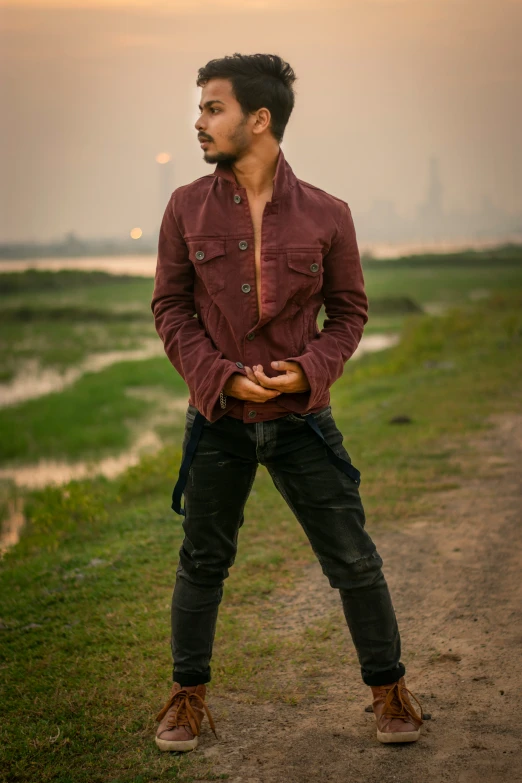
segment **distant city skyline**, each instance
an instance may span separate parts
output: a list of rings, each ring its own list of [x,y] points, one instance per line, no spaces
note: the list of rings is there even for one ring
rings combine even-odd
[[[70,233],[87,239],[128,237],[132,229],[141,229],[143,238],[155,235],[171,190],[213,170],[202,159],[194,125],[198,93],[195,83],[198,68],[212,58],[235,52],[273,51],[287,59],[297,73],[296,104],[281,147],[297,176],[349,202],[360,238],[432,236],[442,230],[448,236],[519,229],[522,210],[522,48],[519,44],[522,21],[521,0],[301,0],[172,0],[143,2],[39,0],[1,3],[2,28],[0,32],[1,100],[7,122],[0,127],[0,165],[1,177],[0,242],[57,240]],[[429,176],[430,157],[438,160],[440,192]],[[155,161],[160,152],[171,155],[168,165]]]
[[[522,235],[522,211],[518,213],[510,213],[494,205],[488,195],[484,194],[479,208],[458,209],[454,208],[448,210],[445,204],[445,189],[437,156],[430,156],[425,196],[417,205],[412,215],[406,216],[398,213],[394,202],[390,199],[380,199],[374,200],[369,210],[364,213],[354,215],[358,237],[364,242],[440,241],[446,239],[490,239],[496,237],[501,238],[516,234]]]

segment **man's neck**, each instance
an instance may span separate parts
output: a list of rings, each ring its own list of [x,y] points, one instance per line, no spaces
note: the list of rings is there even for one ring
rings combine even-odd
[[[279,153],[279,144],[275,148],[271,147],[265,152],[250,152],[231,166],[233,172],[239,185],[246,188],[247,192],[255,198],[272,193],[273,189],[273,184]]]

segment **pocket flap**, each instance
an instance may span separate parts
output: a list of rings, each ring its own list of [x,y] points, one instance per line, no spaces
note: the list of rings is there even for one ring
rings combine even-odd
[[[287,251],[287,262],[289,267],[301,273],[311,276],[319,276],[322,270],[323,257],[320,251],[307,252],[305,251]]]
[[[203,239],[201,240],[187,240],[186,242],[189,253],[189,259],[196,264],[202,264],[216,257],[225,255],[225,239]]]

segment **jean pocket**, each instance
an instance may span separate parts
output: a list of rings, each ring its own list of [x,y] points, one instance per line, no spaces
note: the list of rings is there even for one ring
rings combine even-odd
[[[322,409],[318,412],[313,414],[314,418],[319,421],[331,415],[331,406],[329,405]],[[302,414],[294,413],[290,413],[287,417],[288,420],[299,422],[306,422],[306,416]]]
[[[289,413],[286,417],[287,420],[300,423],[305,423],[306,421],[305,417],[303,415],[299,414]]]

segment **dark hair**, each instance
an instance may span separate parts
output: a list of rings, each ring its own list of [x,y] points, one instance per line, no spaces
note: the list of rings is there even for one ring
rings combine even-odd
[[[280,144],[282,140],[285,128],[294,107],[295,96],[292,86],[297,77],[290,65],[277,55],[269,54],[260,54],[244,55],[235,52],[234,55],[212,60],[198,70],[197,87],[204,86],[210,79],[217,78],[230,79],[233,92],[245,115],[264,107],[270,111],[271,117],[270,130]]]

